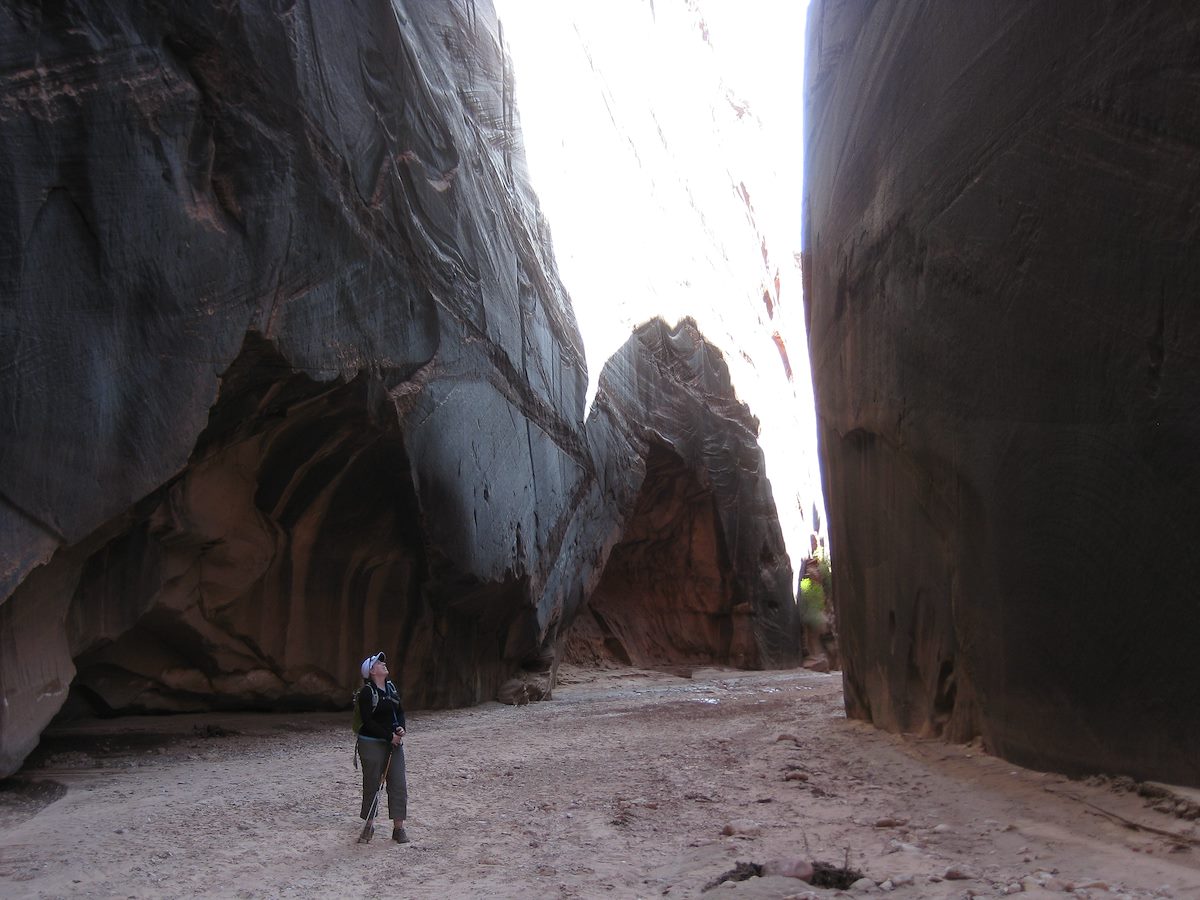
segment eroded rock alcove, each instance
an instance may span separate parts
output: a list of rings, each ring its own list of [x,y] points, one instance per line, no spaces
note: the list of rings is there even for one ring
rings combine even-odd
[[[494,686],[514,661],[502,661],[517,585],[497,584],[461,590],[453,604],[438,604],[433,579],[455,577],[447,561],[429,552],[411,467],[394,408],[381,384],[365,373],[344,384],[324,385],[294,371],[260,335],[252,334],[222,381],[222,391],[185,472],[138,505],[121,534],[108,541],[85,561],[68,612],[68,639],[78,672],[71,686],[74,702],[104,713],[258,707],[330,708],[345,704],[344,677],[373,641],[405,661],[396,674],[414,706],[470,703],[480,697],[476,679]]]
[[[715,664],[754,668],[760,664],[748,603],[737,604],[732,591],[732,565],[724,543],[711,486],[705,486],[666,443],[651,440],[643,483],[621,539],[609,556],[600,581],[568,632],[566,656],[569,661],[655,667]]]
[[[348,695],[356,660],[385,642],[407,655],[401,677],[417,703],[459,703],[488,698],[507,669],[541,660],[566,596],[578,594],[582,567],[551,565],[593,465],[581,428],[585,376],[577,329],[523,168],[507,63],[490,5],[198,3],[154,8],[86,2],[67,6],[9,5],[0,10],[3,203],[0,228],[6,246],[23,248],[0,259],[3,358],[19,361],[0,382],[5,434],[0,446],[0,695],[0,772],[12,772],[65,701],[79,665],[78,702],[99,709],[333,704]]]
[[[0,257],[0,352],[13,363],[0,382],[5,439],[0,445],[0,774],[14,772],[55,714],[235,708],[328,708],[346,704],[362,656],[382,647],[397,657],[393,671],[414,708],[489,700],[512,675],[551,679],[561,632],[589,598],[632,513],[654,435],[708,486],[728,551],[728,591],[750,607],[756,664],[786,663],[796,654],[790,576],[751,415],[736,400],[720,355],[691,327],[651,323],[617,355],[590,421],[584,422],[585,365],[577,327],[524,166],[509,63],[489,4],[191,3],[171,8],[86,2],[64,6],[17,4],[0,9],[1,168],[9,202],[0,205],[0,238],[21,252]]]

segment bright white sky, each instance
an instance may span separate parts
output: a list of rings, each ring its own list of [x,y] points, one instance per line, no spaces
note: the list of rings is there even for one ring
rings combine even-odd
[[[796,0],[494,0],[515,68],[516,103],[532,181],[551,229],[560,273],[572,300],[585,345],[590,378],[589,407],[603,362],[628,339],[632,327],[658,314],[672,324],[685,314],[693,316],[706,336],[723,350],[739,396],[762,421],[761,441],[794,569],[807,554],[812,504],[823,510],[816,459],[814,416],[798,263],[801,217],[803,48],[806,1]],[[788,383],[772,332],[785,340],[794,380]],[[772,295],[773,317],[762,300],[764,289]],[[752,213],[739,192],[742,184],[749,195]]]

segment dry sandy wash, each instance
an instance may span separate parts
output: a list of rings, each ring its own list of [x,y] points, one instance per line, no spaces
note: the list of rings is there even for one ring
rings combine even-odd
[[[889,892],[896,897],[1043,896],[1200,898],[1200,848],[1196,824],[1149,807],[1145,798],[1094,778],[1088,783],[1021,769],[968,747],[905,739],[844,719],[840,677],[801,671],[748,673],[705,669],[685,678],[647,671],[566,672],[553,701],[518,707],[489,704],[470,709],[413,714],[408,743],[411,845],[394,845],[382,827],[372,844],[356,844],[358,775],[352,768],[349,715],[216,715],[92,722],[46,740],[25,771],[0,790],[0,897],[671,897],[825,897]],[[741,864],[798,857],[858,870],[870,880],[842,893],[779,875],[705,886]]]

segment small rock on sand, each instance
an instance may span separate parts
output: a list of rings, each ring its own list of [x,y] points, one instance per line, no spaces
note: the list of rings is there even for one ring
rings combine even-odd
[[[811,862],[806,859],[800,857],[771,860],[763,864],[763,876],[780,876],[800,879],[804,881],[811,881],[814,870]]]
[[[762,827],[759,823],[746,819],[736,819],[726,824],[720,833],[727,836],[740,836],[751,837],[761,835],[762,831]]]

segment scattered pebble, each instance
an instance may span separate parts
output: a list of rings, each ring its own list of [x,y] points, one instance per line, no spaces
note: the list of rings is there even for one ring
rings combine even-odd
[[[759,823],[746,819],[738,819],[727,823],[722,829],[721,834],[728,836],[742,836],[749,837],[761,835],[762,831],[762,827]]]

